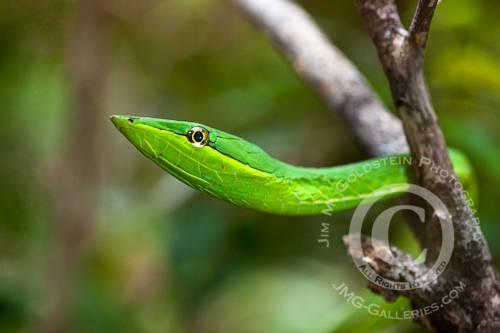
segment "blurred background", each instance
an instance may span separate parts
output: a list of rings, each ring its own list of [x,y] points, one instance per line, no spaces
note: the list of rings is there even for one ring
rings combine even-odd
[[[282,160],[305,166],[326,166],[361,160],[366,157],[343,125],[295,75],[262,33],[253,28],[228,0],[147,0],[109,1],[20,0],[0,2],[0,306],[0,332],[229,332],[233,333],[290,332],[421,332],[411,321],[387,320],[355,307],[331,287],[343,283],[356,294],[393,312],[409,308],[405,301],[388,304],[365,288],[367,283],[346,254],[340,237],[347,233],[351,212],[315,217],[279,217],[242,209],[189,189],[139,154],[114,128],[108,118],[112,114],[131,114],[198,121],[249,139]],[[433,25],[425,68],[439,119],[449,144],[464,150],[474,163],[480,184],[479,219],[496,261],[500,262],[500,228],[497,209],[500,190],[500,46],[499,1],[442,1]],[[392,108],[389,90],[372,46],[362,26],[353,1],[300,0],[328,36],[358,65],[387,105]],[[391,223],[391,241],[413,254],[421,252],[404,223]],[[404,18],[410,18],[416,1],[399,1]],[[330,247],[320,242],[326,222]]]

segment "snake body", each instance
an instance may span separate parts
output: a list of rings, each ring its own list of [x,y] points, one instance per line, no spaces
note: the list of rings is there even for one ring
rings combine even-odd
[[[326,168],[310,168],[294,166],[273,158],[257,146],[239,137],[198,123],[131,116],[113,116],[111,119],[117,128],[139,151],[166,171],[190,187],[240,206],[271,213],[286,215],[313,215],[344,210],[354,207],[367,198],[384,199],[400,195],[415,180],[409,155],[399,155],[383,157],[345,165]],[[456,173],[466,186],[472,179],[471,168],[465,156],[457,150],[450,149],[449,153]]]

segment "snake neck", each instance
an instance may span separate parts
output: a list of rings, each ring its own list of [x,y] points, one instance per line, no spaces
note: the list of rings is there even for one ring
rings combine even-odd
[[[345,210],[356,206],[364,199],[388,198],[393,197],[405,191],[409,182],[411,182],[411,170],[409,157],[403,156],[381,158],[352,164],[328,168],[309,168],[293,166],[277,161],[272,172],[262,173],[266,176],[239,176],[236,186],[225,186],[215,187],[204,191],[238,205],[275,214],[288,215],[316,215]]]

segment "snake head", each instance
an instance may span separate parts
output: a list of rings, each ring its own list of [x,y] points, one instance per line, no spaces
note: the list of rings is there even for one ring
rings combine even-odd
[[[234,182],[228,180],[235,177],[239,180],[245,178],[260,177],[275,168],[277,162],[258,147],[234,135],[197,123],[181,121],[131,116],[121,116],[117,115],[110,118],[119,131],[143,154],[171,174],[191,187],[220,196],[230,190],[228,186]]]
[[[199,189],[210,186],[204,178],[207,178],[200,166],[201,162],[209,160],[210,152],[208,146],[211,139],[215,137],[215,133],[211,134],[210,131],[200,124],[190,122],[132,116],[124,116],[116,115],[111,117],[111,120],[115,126],[140,152],[171,174],[183,182],[195,188]]]

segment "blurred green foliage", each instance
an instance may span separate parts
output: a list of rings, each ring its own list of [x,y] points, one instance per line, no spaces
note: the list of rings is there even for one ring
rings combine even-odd
[[[238,208],[187,189],[137,153],[115,130],[107,119],[110,114],[136,114],[198,121],[239,135],[259,144],[276,157],[296,164],[323,166],[364,159],[341,121],[327,112],[313,92],[295,77],[292,71],[261,33],[253,28],[228,1],[216,0],[106,1],[103,33],[106,37],[101,123],[103,128],[100,136],[105,179],[99,191],[97,221],[92,221],[92,243],[79,263],[67,311],[72,332],[230,332],[235,333],[278,332],[419,332],[419,328],[406,321],[387,320],[369,315],[365,309],[357,309],[331,288],[343,282],[370,302],[397,309],[408,307],[403,300],[391,305],[366,290],[366,281],[351,263],[342,245],[341,236],[347,234],[350,212],[327,216],[296,218],[272,216]],[[52,290],[47,287],[58,225],[53,223],[53,177],[46,176],[73,133],[68,130],[73,115],[68,44],[74,37],[72,26],[78,7],[75,2],[59,0],[0,2],[0,98],[1,104],[0,143],[0,332],[25,332],[36,327],[52,302]],[[466,152],[476,168],[480,187],[479,218],[497,263],[500,257],[500,229],[497,209],[500,192],[500,48],[499,2],[484,0],[443,1],[434,20],[426,63],[428,80],[438,115],[449,144]],[[300,1],[327,34],[363,71],[387,105],[391,105],[389,90],[374,51],[361,24],[353,1]],[[417,254],[415,240],[403,225],[392,225],[395,243]],[[330,249],[318,243],[322,223],[330,223]],[[410,18],[416,1],[399,1],[405,18]]]

